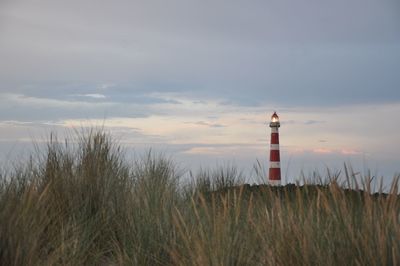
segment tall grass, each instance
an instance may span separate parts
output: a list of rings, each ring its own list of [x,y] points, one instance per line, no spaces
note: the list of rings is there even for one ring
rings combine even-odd
[[[371,178],[366,177],[355,186],[351,169],[346,169],[341,173],[328,174],[326,178],[318,177],[319,184],[299,186],[289,185],[284,187],[254,186],[244,185],[244,175],[234,167],[229,166],[191,173],[191,182],[183,181],[182,173],[171,160],[150,152],[132,161],[126,160],[123,150],[106,133],[94,131],[78,135],[78,143],[60,142],[52,135],[45,150],[33,155],[28,162],[0,174],[0,265],[322,265],[400,265],[400,199],[398,195],[399,176],[394,178],[390,194],[372,193]],[[338,182],[340,174],[344,176],[345,183]]]

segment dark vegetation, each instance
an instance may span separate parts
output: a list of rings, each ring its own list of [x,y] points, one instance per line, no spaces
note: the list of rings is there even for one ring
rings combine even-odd
[[[211,170],[202,170],[192,176],[191,182],[183,182],[182,173],[171,160],[150,152],[132,162],[127,161],[121,148],[115,144],[108,135],[101,132],[91,132],[79,136],[77,143],[59,142],[52,137],[49,141],[46,150],[33,156],[27,163],[18,165],[12,170],[2,171],[0,181],[0,265],[400,265],[400,199],[398,193],[399,176],[395,177],[390,192],[371,194],[370,179],[366,176],[361,189],[346,189],[333,178],[329,177],[326,183],[300,186],[290,185],[279,187],[244,185],[243,177],[233,166]],[[345,172],[347,179],[352,179],[352,175]]]

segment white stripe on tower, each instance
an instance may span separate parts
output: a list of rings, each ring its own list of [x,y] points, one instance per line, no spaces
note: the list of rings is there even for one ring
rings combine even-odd
[[[270,149],[273,150],[279,150],[279,144],[270,144]]]
[[[280,162],[270,162],[270,168],[279,168],[280,170]]]
[[[279,131],[278,127],[271,127],[271,133],[279,133]]]

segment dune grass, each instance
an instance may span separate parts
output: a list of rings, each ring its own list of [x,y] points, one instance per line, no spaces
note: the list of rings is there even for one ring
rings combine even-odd
[[[0,265],[7,265],[354,265],[400,265],[400,199],[398,195],[398,176],[394,178],[390,194],[371,193],[368,176],[355,190],[344,189],[331,175],[314,185],[277,187],[244,185],[244,177],[235,167],[231,166],[191,173],[191,182],[182,179],[182,173],[171,160],[150,152],[131,162],[126,159],[122,150],[108,135],[100,131],[92,131],[78,136],[78,143],[59,142],[54,136],[49,140],[46,150],[33,155],[29,161],[0,174]],[[345,170],[349,184],[353,177]]]

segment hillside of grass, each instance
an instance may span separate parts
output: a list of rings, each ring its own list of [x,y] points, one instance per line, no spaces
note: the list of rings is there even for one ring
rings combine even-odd
[[[78,135],[72,143],[51,138],[45,150],[37,151],[26,163],[17,163],[13,168],[2,169],[0,179],[0,265],[400,265],[400,198],[398,194],[398,176],[394,178],[390,193],[371,193],[367,177],[362,189],[347,189],[333,180],[323,184],[289,185],[281,187],[272,187],[265,185],[246,185],[239,171],[232,167],[204,170],[191,174],[191,180],[182,178],[183,174],[170,159],[150,152],[133,161],[127,160],[122,149],[106,133],[94,131]]]

